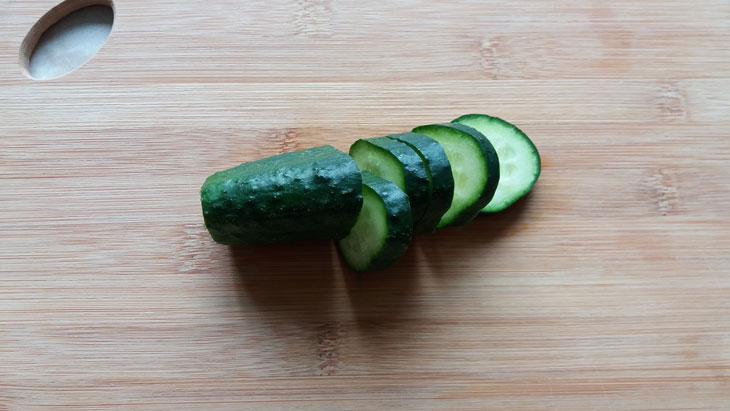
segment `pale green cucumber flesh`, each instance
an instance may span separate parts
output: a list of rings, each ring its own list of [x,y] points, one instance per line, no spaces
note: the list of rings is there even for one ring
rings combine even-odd
[[[541,170],[541,160],[538,151],[533,143],[521,129],[499,118],[481,114],[471,114],[454,119],[455,123],[463,124],[478,130],[488,138],[495,148],[500,161],[500,180],[493,198],[481,211],[485,213],[492,213],[502,211],[514,203],[530,191],[539,177]]]

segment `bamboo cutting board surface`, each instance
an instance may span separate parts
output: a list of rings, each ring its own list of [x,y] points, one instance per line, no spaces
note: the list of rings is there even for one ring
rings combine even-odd
[[[333,410],[454,409],[730,409],[730,4],[726,1],[536,1],[480,2],[307,0],[289,1],[117,1],[113,31],[97,56],[67,76],[43,82],[26,78],[17,60],[27,31],[57,0],[0,0],[0,409],[329,409]],[[406,131],[417,125],[445,121],[469,112],[488,112],[516,123],[534,140],[543,157],[543,173],[531,195],[500,215],[480,217],[468,226],[418,236],[404,258],[391,270],[359,276],[344,270],[332,245],[323,241],[289,246],[230,248],[213,243],[203,227],[198,192],[204,178],[215,171],[274,154],[328,143],[345,151],[355,139]]]

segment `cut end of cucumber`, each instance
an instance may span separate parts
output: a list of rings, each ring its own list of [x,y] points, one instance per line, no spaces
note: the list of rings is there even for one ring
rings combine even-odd
[[[541,170],[541,163],[539,153],[530,139],[517,127],[499,118],[481,114],[470,114],[458,118],[453,122],[466,125],[479,131],[487,137],[493,145],[499,158],[500,168],[500,180],[493,198],[481,211],[485,213],[493,213],[501,211],[507,208],[530,191],[539,177]]]

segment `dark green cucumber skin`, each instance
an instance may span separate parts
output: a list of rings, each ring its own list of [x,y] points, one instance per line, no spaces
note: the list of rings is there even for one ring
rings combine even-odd
[[[436,130],[440,128],[449,128],[461,131],[472,138],[477,142],[483,153],[486,163],[487,177],[487,182],[477,201],[468,207],[457,216],[449,225],[454,226],[464,225],[472,221],[489,202],[494,195],[498,184],[500,171],[498,157],[496,151],[489,140],[480,132],[470,127],[461,124],[451,123],[443,123],[416,127],[412,132],[427,134],[429,129]]]
[[[450,163],[440,143],[426,135],[414,133],[403,133],[388,136],[389,138],[397,140],[410,146],[421,158],[425,166],[430,181],[429,190],[429,202],[423,216],[414,226],[414,231],[420,233],[434,232],[442,216],[449,208],[452,201],[454,189],[454,181]]]
[[[421,156],[405,143],[391,139],[387,137],[378,137],[358,140],[351,146],[350,155],[354,154],[352,148],[359,144],[369,144],[380,148],[388,152],[396,158],[402,165],[404,170],[405,188],[405,192],[410,199],[411,211],[415,225],[419,222],[423,216],[427,208],[429,199],[428,184],[429,181],[425,165],[422,160]],[[375,170],[369,170],[361,168],[361,170],[375,173]]]
[[[322,146],[303,150],[286,153],[247,163],[214,174],[207,178],[201,189],[201,202],[206,227],[215,241],[224,244],[261,244],[290,242],[308,239],[339,239],[346,236],[354,224],[362,206],[362,184],[360,171],[352,158],[345,153],[330,146]]]
[[[388,233],[385,243],[380,252],[363,271],[383,270],[393,265],[403,254],[411,243],[413,228],[411,208],[408,196],[395,184],[387,180],[377,176],[367,171],[362,171],[362,184],[373,190],[384,202],[387,215]]]
[[[506,205],[505,209],[516,202],[520,198],[529,192],[537,181],[541,172],[541,159],[538,150],[530,138],[523,131],[513,124],[502,119],[501,118],[484,114],[466,114],[453,120],[452,123],[460,123],[463,121],[467,121],[473,118],[487,117],[492,121],[500,123],[508,128],[512,128],[524,136],[526,141],[530,146],[537,160],[537,172],[534,178],[525,192],[515,199],[513,202]],[[481,212],[485,214],[493,214],[503,210],[503,209],[493,211],[488,211],[482,210]]]

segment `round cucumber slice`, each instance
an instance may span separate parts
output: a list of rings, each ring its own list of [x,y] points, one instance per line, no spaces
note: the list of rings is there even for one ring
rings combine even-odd
[[[421,158],[425,166],[429,179],[429,195],[428,204],[422,218],[414,224],[414,232],[433,232],[437,227],[439,222],[451,205],[454,191],[454,183],[451,165],[442,146],[435,140],[423,134],[411,133],[403,133],[388,136],[389,138],[397,140],[410,146]]]
[[[354,159],[360,170],[369,171],[376,175],[394,183],[409,196],[413,220],[417,224],[422,218],[428,205],[429,183],[427,171],[421,157],[408,145],[399,141],[384,137],[357,140],[351,147],[349,153]]]
[[[453,199],[449,209],[441,218],[438,227],[443,227],[451,225],[463,225],[471,221],[488,204],[495,192],[499,178],[499,161],[493,146],[483,134],[470,127],[459,124],[434,124],[415,128],[413,132],[427,135],[441,144],[450,162],[454,181],[454,190]]]
[[[500,180],[493,198],[481,211],[485,213],[493,213],[501,211],[507,208],[529,192],[537,181],[541,171],[541,160],[537,148],[524,132],[512,124],[499,118],[481,114],[469,114],[458,118],[452,121],[474,128],[485,135],[492,143],[497,151],[500,167]]]
[[[346,265],[355,271],[382,270],[394,264],[407,249],[412,237],[412,222],[410,205],[407,195],[397,186],[393,183],[366,171],[362,171],[363,206],[353,228],[347,236],[336,243],[339,251]]]

